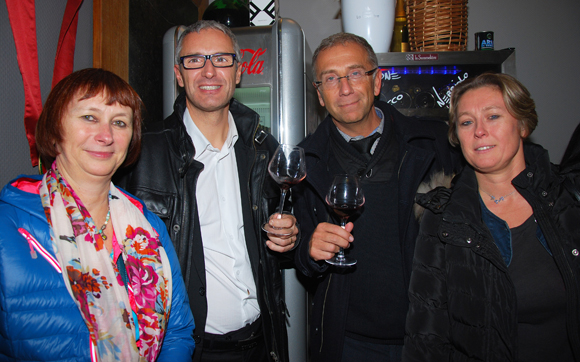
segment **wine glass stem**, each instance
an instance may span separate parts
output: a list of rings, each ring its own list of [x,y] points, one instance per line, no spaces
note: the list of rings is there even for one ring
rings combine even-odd
[[[279,207],[279,212],[281,216],[283,212],[283,208],[286,195],[287,191],[287,189],[281,189],[281,195]]]
[[[341,247],[340,246],[338,254],[336,256],[337,259],[344,259],[344,249]],[[344,218],[344,217],[340,219],[340,225],[344,230],[347,222],[347,218]]]

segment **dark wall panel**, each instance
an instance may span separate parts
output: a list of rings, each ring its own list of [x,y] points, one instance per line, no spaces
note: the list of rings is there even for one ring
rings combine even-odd
[[[170,28],[177,25],[188,25],[194,23],[198,18],[197,8],[191,0],[130,0],[129,39],[129,82],[142,98],[147,109],[145,123],[161,120],[163,115],[162,82],[162,43],[165,32]]]

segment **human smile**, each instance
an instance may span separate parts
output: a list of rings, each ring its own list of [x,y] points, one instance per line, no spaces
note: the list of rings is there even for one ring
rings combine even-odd
[[[104,159],[112,157],[113,153],[114,152],[105,152],[91,151],[87,151],[89,154],[95,157]]]
[[[476,151],[485,151],[493,148],[496,146],[483,146],[476,148]]]
[[[358,99],[357,101],[351,102],[349,103],[339,104],[339,107],[346,107],[344,108],[356,105],[358,103]]]
[[[216,85],[212,86],[200,86],[200,89],[205,90],[216,90],[220,88],[222,86]]]

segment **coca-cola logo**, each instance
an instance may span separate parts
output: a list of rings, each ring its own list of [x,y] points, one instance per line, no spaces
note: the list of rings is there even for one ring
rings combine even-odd
[[[266,53],[266,49],[260,48],[256,50],[252,49],[240,49],[242,58],[244,60],[246,52],[247,53],[251,54],[251,58],[248,63],[248,61],[243,61],[241,62],[242,74],[246,73],[247,74],[262,74],[264,66],[264,61],[259,59],[262,55]]]

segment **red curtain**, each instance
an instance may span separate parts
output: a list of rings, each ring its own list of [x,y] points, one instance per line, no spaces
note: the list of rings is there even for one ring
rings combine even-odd
[[[35,0],[6,0],[9,18],[15,42],[18,62],[23,81],[25,100],[25,107],[24,122],[27,139],[29,144],[32,166],[38,166],[38,156],[35,139],[35,128],[42,109],[42,102],[39,77],[35,8]],[[72,72],[74,63],[74,53],[78,20],[78,12],[83,0],[68,0],[61,27],[54,65],[52,87],[63,78]]]

